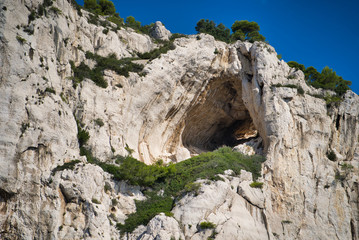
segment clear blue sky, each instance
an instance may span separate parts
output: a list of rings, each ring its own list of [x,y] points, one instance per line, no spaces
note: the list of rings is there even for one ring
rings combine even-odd
[[[329,66],[346,80],[352,81],[352,89],[359,94],[359,0],[304,0],[300,1],[282,0],[224,0],[220,1],[208,0],[200,0],[196,1],[190,0],[175,1],[151,0],[120,1],[114,0],[117,12],[124,18],[132,16],[143,24],[148,24],[157,20],[162,21],[169,30],[174,33],[195,34],[195,25],[201,19],[210,19],[217,23],[224,23],[229,29],[235,20],[247,20],[256,22],[260,25],[261,33],[283,58],[286,61],[296,61],[307,66],[313,66],[320,72],[324,66]],[[79,4],[83,5],[83,0],[78,0]]]

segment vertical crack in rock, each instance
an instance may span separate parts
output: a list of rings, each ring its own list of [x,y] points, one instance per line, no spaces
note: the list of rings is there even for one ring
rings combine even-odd
[[[241,80],[234,77],[223,77],[214,80],[209,84],[201,99],[194,105],[187,115],[185,122],[185,127],[182,136],[183,145],[192,153],[197,153],[214,150],[222,145],[233,146],[243,143],[257,136],[258,132],[255,127],[247,109],[243,103],[242,96]]]
[[[266,215],[263,209],[261,209],[261,214],[264,225],[267,232],[268,239],[270,239],[270,236],[268,223]]]
[[[352,218],[350,222],[351,232],[352,240],[358,239],[356,237],[356,233],[354,225],[354,222]]]

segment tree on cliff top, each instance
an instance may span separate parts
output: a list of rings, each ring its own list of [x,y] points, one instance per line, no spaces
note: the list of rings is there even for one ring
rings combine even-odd
[[[240,21],[235,21],[232,26],[231,28],[234,34],[233,35],[234,40],[247,40],[251,42],[260,41],[265,41],[265,37],[259,33],[260,28],[257,22],[250,22],[246,20],[242,20]]]
[[[113,2],[108,0],[85,0],[84,3],[84,8],[87,10],[96,14],[103,15],[114,15],[116,12],[115,6]]]
[[[307,68],[302,64],[300,64],[294,61],[291,61],[287,63],[289,66],[297,69],[303,71],[306,80],[308,84],[316,88],[321,88],[331,90],[337,93],[337,95],[341,96],[348,90],[350,90],[351,81],[344,80],[342,77],[337,75],[335,71],[327,66],[323,68],[321,72],[318,72],[315,68],[311,66]]]
[[[195,28],[198,33],[206,33],[211,35],[215,37],[215,39],[226,42],[229,42],[230,38],[230,29],[227,28],[221,23],[217,25],[216,24],[214,21],[206,19],[201,19],[201,20],[197,22],[197,24]]]
[[[217,25],[214,21],[206,19],[201,19],[197,24],[195,28],[198,33],[206,33],[211,35],[215,37],[215,39],[226,42],[230,42],[238,40],[244,41],[246,40],[251,42],[260,41],[265,41],[265,37],[259,33],[260,27],[256,22],[250,22],[246,20],[239,21],[235,21],[232,27],[233,34],[231,36],[230,30],[226,26],[221,23]]]

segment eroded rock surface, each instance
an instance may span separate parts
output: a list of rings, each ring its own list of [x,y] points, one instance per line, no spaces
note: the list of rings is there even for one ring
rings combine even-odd
[[[127,78],[107,69],[104,73],[108,88],[100,88],[87,78],[75,88],[72,79],[71,60],[77,67],[82,61],[91,66],[95,64],[85,57],[86,51],[105,56],[113,53],[119,58],[136,56],[137,52],[144,53],[159,47],[150,37],[125,28],[115,31],[89,23],[89,13],[82,10],[82,17],[67,0],[55,1],[53,6],[61,10],[61,14],[52,11],[29,22],[30,10],[36,11],[41,1],[0,1],[0,19],[0,221],[1,237],[5,239],[102,239],[120,238],[114,224],[124,222],[127,216],[135,210],[134,199],[144,199],[140,189],[115,181],[98,167],[86,163],[79,150],[77,120],[91,134],[87,145],[97,159],[110,162],[115,155],[125,155],[133,148],[133,156],[149,165],[160,158],[168,162],[181,161],[202,152],[212,150],[222,145],[243,146],[238,151],[263,153],[267,159],[262,168],[263,190],[248,187],[251,181],[245,172],[239,177],[224,176],[225,180],[203,185],[198,196],[188,195],[181,199],[173,210],[174,217],[158,215],[146,226],[136,230],[142,239],[167,238],[206,239],[213,234],[212,230],[198,230],[197,226],[203,221],[210,221],[216,224],[216,239],[358,239],[359,226],[358,201],[358,135],[359,97],[349,90],[338,106],[327,107],[325,100],[315,97],[326,92],[307,86],[302,72],[289,67],[284,61],[278,60],[275,50],[266,43],[237,42],[233,44],[226,44],[204,34],[176,39],[174,49],[151,61],[139,60],[144,66],[143,73],[130,73]],[[69,169],[52,174],[53,168],[76,159],[82,160],[73,171]],[[337,161],[329,161],[327,154],[333,151],[337,157]],[[299,88],[288,88],[289,83]]]
[[[170,31],[166,29],[164,25],[159,21],[157,21],[154,25],[150,32],[150,34],[153,38],[161,40],[169,40],[169,39],[171,36],[172,35]]]

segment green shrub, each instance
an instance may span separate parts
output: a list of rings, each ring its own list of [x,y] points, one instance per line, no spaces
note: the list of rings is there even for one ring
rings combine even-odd
[[[217,175],[215,175],[211,177],[210,176],[209,180],[214,181],[224,181],[224,180],[221,176]]]
[[[286,85],[278,84],[272,84],[271,87],[278,87],[276,88],[281,87],[293,88],[297,89],[298,94],[303,95],[305,92],[303,88],[302,87],[298,85],[299,86],[292,84],[284,84]]]
[[[143,53],[137,53],[138,57],[139,57],[142,59],[147,59],[152,60],[158,57],[162,54],[164,54],[171,50],[174,50],[175,48],[175,44],[174,46],[173,41],[167,41],[159,48],[153,50],[149,52]]]
[[[210,222],[201,222],[200,225],[199,224],[201,230],[210,229],[214,229],[216,226],[214,223]]]
[[[126,180],[129,184],[149,187],[154,185],[156,181],[161,181],[172,173],[173,168],[164,166],[148,165],[135,159],[130,156],[119,159],[120,166],[113,165],[104,163],[99,163],[99,166],[103,168],[103,170],[112,174],[115,179],[120,180]]]
[[[58,166],[52,170],[52,175],[55,175],[56,172],[65,170],[66,169],[73,170],[76,165],[76,164],[80,163],[80,160],[72,160],[72,161],[62,164],[64,165]]]
[[[136,212],[129,215],[124,224],[118,224],[117,227],[123,232],[131,232],[140,224],[146,225],[153,217],[161,212],[170,212],[174,203],[176,197],[180,196],[187,191],[195,191],[199,189],[199,184],[193,183],[198,179],[209,179],[218,174],[222,173],[228,169],[232,169],[239,176],[241,168],[251,172],[256,180],[259,175],[260,177],[261,163],[265,160],[259,156],[247,156],[233,151],[228,147],[224,147],[212,152],[203,153],[197,156],[173,165],[164,166],[161,164],[147,165],[129,156],[119,158],[116,162],[121,166],[97,162],[97,164],[105,171],[113,175],[114,179],[120,180],[124,180],[133,185],[139,185],[143,187],[151,187],[151,191],[145,191],[148,200],[143,201],[136,201]],[[157,195],[158,191],[164,191],[162,196]]]
[[[111,190],[111,186],[107,184],[105,184],[104,187],[104,192],[112,191]]]
[[[125,224],[117,223],[117,227],[122,233],[127,232],[132,232],[137,226],[142,225],[146,225],[153,217],[162,212],[169,214],[173,206],[173,199],[167,195],[167,197],[159,196],[156,194],[152,194],[151,197],[144,201],[139,201],[135,200],[136,204],[136,212],[129,215],[127,219],[125,220]]]
[[[297,90],[298,94],[303,95],[305,93],[304,89],[300,86],[298,86]]]
[[[74,66],[76,65],[71,65],[74,73],[74,82],[75,84],[83,81],[85,79],[83,78],[88,78],[92,80],[96,85],[100,87],[105,88],[108,86],[107,82],[105,81],[103,77],[103,73],[100,68],[95,67],[94,69],[90,69],[84,62],[80,62],[82,63],[77,67]]]
[[[123,24],[123,20],[124,22],[123,18],[122,18],[118,16],[111,16],[107,18],[107,20],[112,22],[116,24],[119,29]]]
[[[142,59],[147,59],[152,60],[159,57],[162,54],[166,54],[168,51],[173,50],[175,49],[174,40],[178,38],[186,37],[186,35],[175,33],[176,34],[172,34],[169,41],[165,41],[155,40],[161,45],[160,47],[149,52],[143,53],[137,53],[138,57]]]
[[[238,176],[241,169],[252,172],[255,179],[260,175],[261,163],[265,160],[259,156],[246,156],[234,151],[228,147],[221,148],[213,152],[203,153],[197,156],[174,165],[172,164],[165,166],[160,161],[156,164],[152,165],[147,165],[137,160],[130,156],[124,157],[119,156],[116,162],[120,166],[104,163],[99,161],[93,157],[91,151],[80,145],[80,155],[86,156],[88,162],[99,165],[105,171],[113,175],[113,179],[126,181],[132,185],[137,185],[149,188],[144,193],[148,199],[141,201],[136,201],[136,212],[129,215],[124,224],[117,224],[117,228],[122,232],[131,232],[139,225],[145,225],[156,215],[163,212],[167,215],[171,215],[170,211],[172,210],[176,197],[180,196],[185,190],[196,190],[199,186],[192,183],[198,179],[208,179],[231,168]],[[156,194],[160,191],[164,191],[162,195]],[[81,128],[80,124],[78,123],[79,128]],[[86,139],[88,135],[85,133]]]
[[[105,15],[114,15],[116,11],[115,6],[113,2],[108,0],[99,0],[101,1],[93,0],[84,0],[84,7],[86,10],[96,14]]]
[[[22,38],[21,36],[17,35],[16,38],[21,44],[23,44],[27,42],[26,39]]]
[[[126,142],[125,150],[129,153],[128,154],[130,157],[134,151],[134,149],[131,149]]]
[[[217,232],[214,230],[213,230],[211,235],[206,239],[209,240],[214,240],[215,239],[217,234],[219,233]]]
[[[92,203],[99,204],[101,204],[101,202],[95,198],[92,198]]]
[[[174,214],[171,212],[165,212],[165,215],[168,217],[174,217]]]
[[[80,148],[81,147],[85,145],[89,139],[90,138],[89,134],[86,130],[82,128],[81,123],[77,121],[78,134],[77,135]]]
[[[328,159],[332,161],[336,161],[337,159],[337,157],[334,151],[332,150],[330,150],[327,154]]]
[[[118,60],[115,54],[111,54],[107,57],[102,57],[96,54],[90,52],[86,52],[86,58],[96,61],[96,66],[91,70],[83,61],[77,68],[71,60],[70,64],[72,69],[74,73],[74,83],[82,82],[84,78],[88,78],[95,82],[95,84],[105,89],[108,85],[103,77],[103,71],[107,69],[112,70],[121,75],[128,77],[130,72],[139,72],[143,70],[143,66],[138,64],[132,63],[133,58],[126,58]]]
[[[342,96],[346,91],[350,89],[351,81],[344,80],[343,78],[337,75],[335,71],[327,66],[323,68],[321,72],[318,72],[315,68],[311,66],[307,68],[302,64],[293,61],[288,62],[288,66],[295,68],[302,71],[308,84],[316,88],[321,88],[331,90],[335,92],[338,97]]]
[[[116,200],[115,198],[111,200],[111,202],[112,206],[116,206],[118,203],[117,198]]]
[[[250,184],[250,187],[254,188],[258,188],[262,189],[263,185],[263,182],[255,182],[257,181],[253,182]]]
[[[63,12],[58,8],[53,6],[49,9],[52,11],[57,15],[61,14]]]
[[[96,25],[99,25],[99,19],[98,15],[93,14],[89,14],[88,17],[88,23]]]
[[[100,127],[104,126],[104,123],[102,119],[98,118],[94,120],[96,125],[100,126]]]
[[[26,129],[29,128],[30,124],[28,123],[22,123],[21,126],[21,130],[20,128],[21,132],[21,135],[24,135],[22,134],[26,132],[24,131],[28,130]]]
[[[341,174],[340,172],[336,172],[335,177],[335,179],[342,182],[343,181],[346,179],[346,174]]]
[[[198,195],[199,190],[201,186],[201,185],[202,184],[198,183],[191,182],[187,184],[184,187],[184,191],[188,193],[193,192],[194,192],[195,195]]]
[[[350,164],[344,163],[345,164],[341,164],[341,169],[347,172],[352,170],[354,167],[354,166]]]
[[[56,94],[56,91],[52,88],[47,87],[45,90],[45,92],[52,93],[52,94]]]
[[[36,19],[36,11],[34,10],[32,10],[28,17],[28,22],[29,24]]]
[[[51,0],[44,0],[43,2],[43,6],[46,7],[48,7],[52,5],[53,3],[53,1]]]
[[[38,8],[37,14],[40,16],[43,16],[45,11],[44,7],[41,3]]]
[[[217,40],[223,41],[229,43],[237,40],[254,42],[257,41],[265,41],[265,37],[259,33],[260,27],[256,22],[248,22],[247,20],[235,21],[231,28],[233,33],[232,35],[230,29],[221,23],[216,26],[216,23],[207,19],[201,19],[197,24],[195,28],[198,33],[206,33],[211,35]]]
[[[141,26],[141,24],[138,20],[137,22],[133,16],[128,16],[126,19],[126,25],[134,29],[135,29],[139,30]]]
[[[300,71],[305,72],[305,66],[302,64],[300,64],[294,61],[290,61],[287,63],[288,65],[289,66],[296,69],[297,70],[302,70]]]
[[[342,98],[337,95],[330,95],[328,94],[324,96],[323,99],[325,100],[328,107],[334,104],[335,105],[339,103],[340,101],[341,103]]]

